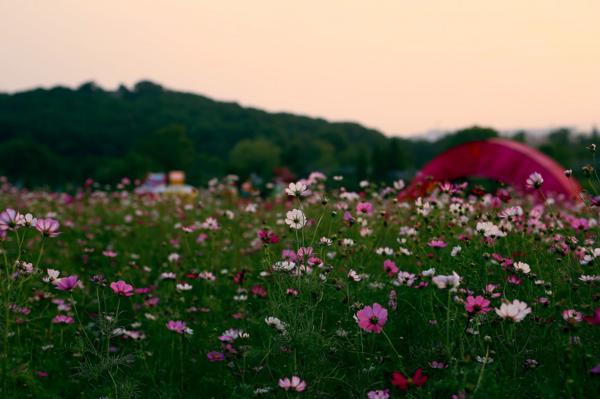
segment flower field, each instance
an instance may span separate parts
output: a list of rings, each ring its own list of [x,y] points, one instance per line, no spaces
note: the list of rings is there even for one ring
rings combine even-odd
[[[600,255],[598,201],[588,197],[573,204],[535,195],[544,178],[532,175],[531,192],[525,195],[503,188],[488,193],[468,185],[442,184],[427,197],[398,201],[403,182],[387,187],[364,181],[356,192],[345,190],[343,178],[316,173],[288,187],[272,185],[261,195],[239,191],[234,177],[211,181],[193,197],[136,195],[127,179],[113,189],[90,184],[73,195],[18,189],[3,180],[0,192],[0,371],[1,398],[372,398],[546,398],[595,397],[600,389]]]

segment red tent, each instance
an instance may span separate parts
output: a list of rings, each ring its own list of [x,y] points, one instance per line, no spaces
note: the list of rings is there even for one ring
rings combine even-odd
[[[564,174],[564,169],[553,160],[535,149],[515,141],[504,139],[494,138],[486,140],[470,142],[456,146],[443,153],[424,166],[407,189],[401,194],[401,198],[414,197],[422,195],[431,189],[436,182],[453,180],[470,177],[486,178],[509,184],[523,191],[527,190],[525,184],[527,177],[534,172],[539,172],[545,181],[540,190],[545,194],[561,194],[570,199],[577,197],[580,191],[580,186],[575,180],[567,178]]]

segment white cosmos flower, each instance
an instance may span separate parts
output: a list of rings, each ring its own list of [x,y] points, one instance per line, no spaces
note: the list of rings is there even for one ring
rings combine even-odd
[[[397,181],[394,181],[393,185],[395,189],[399,191],[403,189],[405,186],[405,182],[401,179]]]
[[[47,277],[46,275],[43,279],[44,282],[48,282],[57,280],[59,275],[60,275],[60,271],[53,269],[47,269]]]
[[[515,299],[512,303],[503,303],[500,307],[495,309],[496,313],[503,319],[510,319],[515,322],[519,322],[523,320],[528,314],[532,312],[531,308],[524,302]]]
[[[288,188],[285,189],[286,193],[290,196],[294,196],[303,197],[307,196],[311,194],[311,192],[306,185],[302,182],[299,182],[295,183],[290,183],[288,187]]]
[[[185,282],[184,283],[180,283],[176,284],[176,290],[181,292],[182,291],[188,291],[192,289],[193,288],[192,285],[189,284]]]
[[[296,267],[296,263],[289,261],[278,261],[272,266],[274,271],[290,271]]]
[[[483,233],[485,237],[489,237],[493,238],[502,237],[507,236],[505,235],[507,234],[500,230],[500,228],[494,224],[490,222],[478,222],[476,226],[476,230]]]
[[[281,333],[285,334],[287,329],[287,324],[279,319],[279,318],[272,316],[270,316],[265,318],[265,323],[270,326],[274,328]]]
[[[527,263],[521,262],[517,262],[513,265],[515,269],[524,273],[525,274],[529,274],[531,270],[529,265]]]
[[[451,251],[451,256],[453,257],[457,256],[460,252],[462,248],[459,246],[454,246]]]
[[[297,209],[292,210],[287,212],[286,215],[285,223],[291,227],[289,228],[296,229],[302,229],[306,224],[306,217],[302,211]]]
[[[600,275],[581,275],[579,278],[580,281],[588,283],[600,281]]]
[[[439,275],[432,277],[432,281],[439,289],[443,289],[449,287],[454,291],[460,284],[461,278],[454,270],[452,275]]]
[[[334,242],[330,239],[326,237],[321,237],[320,242],[322,245],[327,246],[331,246],[333,243]]]
[[[351,269],[347,274],[348,278],[356,282],[360,281],[362,280],[362,276],[355,271],[356,270]]]

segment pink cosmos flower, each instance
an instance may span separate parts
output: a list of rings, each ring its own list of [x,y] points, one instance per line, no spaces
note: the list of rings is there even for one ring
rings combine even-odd
[[[44,219],[42,218],[37,220],[35,227],[43,236],[48,237],[57,237],[60,233],[58,232],[59,226],[59,222],[51,218],[46,218]]]
[[[110,286],[113,291],[115,294],[127,297],[131,296],[135,293],[134,292],[133,286],[121,280],[119,280],[119,281],[111,283]]]
[[[79,282],[78,277],[79,276],[73,275],[66,277],[55,280],[53,284],[55,285],[56,289],[63,291],[69,291],[73,289],[78,283]]]
[[[447,246],[448,245],[445,241],[438,239],[434,239],[430,241],[429,240],[428,246],[434,248],[443,248]]]
[[[300,247],[297,252],[297,257],[300,258],[311,257],[313,253],[313,248],[311,247]]]
[[[574,218],[570,223],[571,227],[576,230],[586,230],[590,228],[588,219],[582,218]]]
[[[466,299],[464,306],[467,312],[471,313],[475,313],[484,314],[490,311],[492,309],[488,306],[490,305],[490,301],[482,296],[478,296],[474,297],[470,294]]]
[[[356,211],[358,214],[362,214],[371,215],[373,211],[373,207],[371,203],[369,202],[359,202],[356,206]]]
[[[187,327],[186,323],[182,321],[178,321],[170,320],[166,325],[168,329],[175,332],[179,334],[184,334],[186,331]]]
[[[570,324],[576,324],[582,321],[583,321],[583,314],[573,309],[567,309],[562,312],[562,316],[564,320]]]
[[[389,399],[390,396],[389,389],[384,389],[386,390],[377,390],[369,391],[367,395],[368,399]]]
[[[287,377],[278,380],[278,385],[286,391],[293,390],[299,392],[303,392],[306,388],[307,385],[305,381],[301,380],[299,376],[292,376],[291,379]]]
[[[266,288],[258,284],[257,284],[252,287],[251,292],[254,296],[264,298],[266,298],[268,293],[267,292]]]
[[[399,270],[395,263],[392,260],[386,259],[383,264],[384,270],[388,275],[389,277],[393,277],[394,275],[398,273]]]
[[[349,222],[347,223],[353,224],[354,222],[354,218],[350,212],[349,211],[345,211],[343,217],[344,221]]]
[[[114,251],[109,249],[102,252],[102,253],[105,257],[112,258],[116,257],[118,255],[117,252]]]
[[[544,182],[544,180],[541,174],[537,172],[532,172],[526,180],[526,187],[532,189],[537,189],[541,187]]]
[[[511,275],[507,277],[507,281],[509,284],[520,285],[522,284],[522,280],[517,276],[515,275]]]
[[[57,315],[52,319],[52,323],[55,324],[72,324],[75,322],[74,321],[73,317],[65,315],[59,315],[61,314]]]
[[[367,306],[357,312],[355,316],[358,322],[359,327],[361,327],[364,331],[377,333],[377,334],[381,332],[387,320],[388,314],[387,310],[377,303],[375,303],[371,306]]]
[[[7,230],[14,229],[17,225],[17,218],[19,214],[12,208],[8,208],[0,213],[0,230],[5,231],[3,230]]]

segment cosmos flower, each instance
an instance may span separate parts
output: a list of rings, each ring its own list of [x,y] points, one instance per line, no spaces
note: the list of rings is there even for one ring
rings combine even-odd
[[[422,374],[422,369],[418,368],[415,372],[412,377],[407,377],[399,371],[392,372],[391,384],[397,388],[403,391],[408,390],[412,386],[416,387],[420,387],[424,385],[428,379],[427,375]]]
[[[367,394],[367,398],[370,399],[389,399],[390,396],[389,389],[384,389],[386,390],[377,390],[369,391]]]
[[[111,288],[115,294],[127,297],[131,296],[134,294],[134,290],[132,285],[128,284],[122,280],[119,280],[119,281],[111,283],[110,286]]]
[[[530,266],[526,263],[522,262],[515,262],[513,265],[514,268],[519,271],[525,274],[529,274],[531,270]]]
[[[275,244],[279,242],[280,238],[273,232],[269,230],[265,230],[261,229],[257,233],[262,242],[266,244]]]
[[[225,356],[223,353],[215,351],[212,351],[207,353],[207,357],[210,362],[219,362],[225,360]]]
[[[187,327],[186,323],[182,321],[176,320],[178,321],[170,320],[166,323],[167,330],[168,329],[175,332],[179,334],[193,334],[193,330]]]
[[[0,230],[9,230],[14,229],[18,226],[17,221],[19,214],[15,210],[11,208],[6,209],[0,213]]]
[[[444,248],[448,245],[445,241],[438,239],[433,239],[428,242],[428,246],[432,248]]]
[[[287,212],[285,222],[290,228],[298,230],[303,228],[307,223],[306,217],[302,211],[297,209],[292,210]]]
[[[373,332],[379,334],[382,330],[387,321],[388,314],[387,310],[377,303],[375,303],[371,306],[366,306],[362,309],[356,313],[355,317],[358,323],[359,327],[365,331],[369,332]]]
[[[78,281],[78,276],[74,275],[69,276],[61,278],[54,281],[55,288],[62,291],[70,291],[78,284],[79,280]]]
[[[503,319],[510,319],[515,322],[519,322],[523,320],[527,315],[531,313],[531,308],[524,302],[514,299],[512,303],[503,303],[500,307],[495,309],[496,313]]]
[[[373,211],[373,205],[369,202],[359,202],[356,206],[356,210],[357,214],[371,215]]]
[[[301,380],[299,376],[292,376],[291,379],[287,377],[279,379],[278,384],[281,388],[287,391],[292,390],[298,392],[303,392],[306,388],[307,385],[305,381]]]
[[[289,196],[304,197],[308,196],[312,193],[311,192],[307,186],[302,182],[299,182],[295,183],[290,183],[288,187],[284,190]]]
[[[383,264],[384,271],[386,272],[389,277],[393,277],[399,270],[395,263],[392,260],[386,259]]]
[[[52,319],[52,323],[55,324],[72,324],[75,322],[74,321],[73,317],[65,315],[59,315],[61,314],[57,315]]]
[[[526,187],[532,189],[539,189],[542,185],[544,182],[544,180],[541,174],[537,172],[532,172],[526,180]]]
[[[43,219],[38,219],[36,223],[35,227],[43,236],[48,237],[57,237],[60,233],[58,232],[59,226],[59,222],[51,218],[47,218]]]
[[[562,312],[562,316],[565,321],[570,324],[576,324],[582,321],[583,321],[583,314],[573,309],[566,309]]]
[[[437,275],[432,278],[432,282],[440,289],[444,289],[450,286],[453,291],[459,286],[461,281],[461,278],[454,270],[452,275]]]
[[[488,306],[490,305],[490,301],[486,299],[482,296],[478,296],[474,297],[470,294],[466,299],[464,306],[467,312],[472,313],[476,313],[483,314],[487,313],[492,309]]]

